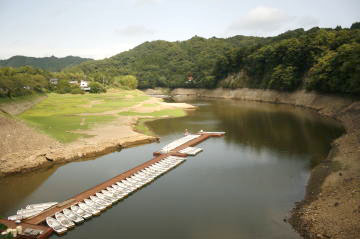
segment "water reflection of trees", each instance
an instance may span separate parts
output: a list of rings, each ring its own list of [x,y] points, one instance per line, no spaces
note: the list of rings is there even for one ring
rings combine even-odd
[[[228,133],[224,139],[230,143],[247,145],[258,150],[265,148],[289,154],[310,154],[317,158],[326,156],[330,148],[331,141],[342,133],[342,129],[338,126],[329,122],[329,121],[316,116],[312,113],[304,110],[294,109],[281,105],[275,105],[260,103],[254,103],[239,101],[228,103],[224,106],[224,102],[218,101],[213,103],[213,110],[214,114],[219,120],[219,127]]]
[[[251,102],[227,100],[210,100],[208,104],[191,113],[188,117],[160,120],[149,123],[150,128],[154,130],[158,136],[164,136],[170,134],[181,134],[187,128],[194,132],[198,131],[202,129],[209,131],[226,131],[226,137],[224,138],[227,143],[249,146],[256,150],[260,151],[264,149],[268,149],[278,153],[293,155],[298,155],[309,154],[318,159],[325,157],[329,151],[331,141],[342,133],[342,129],[334,123],[319,117],[312,112],[290,106]]]

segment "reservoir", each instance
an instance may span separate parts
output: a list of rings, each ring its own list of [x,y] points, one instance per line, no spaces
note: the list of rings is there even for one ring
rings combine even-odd
[[[332,141],[343,133],[343,129],[333,120],[322,118],[313,112],[290,106],[230,100],[194,100],[187,102],[199,107],[196,111],[190,111],[188,115],[181,118],[163,119],[149,122],[148,127],[160,138],[160,142],[122,150],[91,160],[78,161],[27,174],[8,177],[0,179],[0,216],[5,217],[16,213],[17,209],[32,203],[66,200],[76,194],[151,159],[153,152],[157,151],[164,145],[183,136],[185,129],[195,133],[200,130],[209,131],[226,131],[225,137],[208,139],[199,145],[205,151],[194,157],[189,157],[187,161],[116,205],[65,234],[62,238],[69,239],[111,238],[144,239],[192,239],[205,238],[209,239],[228,238],[255,239],[301,238],[284,219],[296,202],[304,198],[306,184],[312,168],[327,156]],[[53,234],[52,238],[59,237]]]

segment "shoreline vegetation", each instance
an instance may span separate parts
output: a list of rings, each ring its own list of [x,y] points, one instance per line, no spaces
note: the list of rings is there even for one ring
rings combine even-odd
[[[192,105],[180,103],[167,103],[158,98],[150,97],[137,90],[127,90],[111,89],[106,93],[93,95],[93,94],[78,95],[66,94],[57,94],[51,93],[46,96],[32,97],[30,101],[15,100],[11,102],[0,103],[0,108],[3,112],[0,118],[2,125],[1,135],[4,140],[1,144],[0,165],[0,176],[3,176],[31,171],[41,168],[50,167],[54,164],[68,162],[80,159],[91,158],[121,149],[160,140],[146,128],[143,121],[167,117],[179,117],[187,115],[184,110],[196,109]],[[15,105],[17,110],[9,112],[5,109],[13,109]]]
[[[248,101],[254,101],[292,105],[296,107],[300,107],[314,111],[323,116],[332,118],[340,122],[345,127],[345,133],[340,137],[334,140],[330,151],[327,158],[312,169],[310,178],[306,188],[306,194],[304,200],[295,204],[288,218],[283,219],[288,222],[305,238],[333,238],[356,239],[360,233],[360,191],[358,185],[360,185],[360,149],[360,101],[354,99],[330,95],[323,95],[302,90],[296,91],[292,93],[282,92],[272,90],[246,89],[247,88],[233,90],[220,88],[212,90],[204,89],[182,89],[178,88],[170,92],[171,96],[180,99],[199,98],[197,97],[211,98],[234,99]],[[162,88],[154,90],[150,89],[145,91],[148,95],[155,94],[162,94],[163,90]]]

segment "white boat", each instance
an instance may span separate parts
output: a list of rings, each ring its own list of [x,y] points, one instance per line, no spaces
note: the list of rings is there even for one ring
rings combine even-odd
[[[130,188],[130,186],[125,184],[121,182],[117,182],[117,184],[116,182],[117,186],[121,187],[123,189],[129,191],[127,192],[132,192],[134,190],[132,185]]]
[[[33,211],[29,212],[25,212],[27,213],[23,212],[23,213],[11,216],[8,217],[8,220],[10,220],[14,221],[26,219],[37,215],[41,213],[43,211]]]
[[[130,182],[126,180],[122,180],[121,183],[122,183],[128,188],[134,191],[135,190],[138,188],[137,186]]]
[[[138,188],[142,185],[138,182],[129,178],[124,179],[131,184],[137,187]]]
[[[86,219],[88,219],[92,217],[92,214],[85,211],[78,206],[74,205],[73,204],[70,208],[72,212],[73,212],[77,215],[82,217]]]
[[[111,187],[107,187],[106,190],[114,194],[119,200],[123,198],[126,194],[120,191],[118,191],[115,189]]]
[[[73,222],[66,217],[65,216],[65,215],[59,212],[56,212],[55,215],[56,220],[63,226],[67,228],[72,228],[76,225]]]
[[[109,207],[113,204],[111,202],[103,200],[98,197],[94,195],[90,196],[90,199],[95,202],[101,205],[108,207]]]
[[[144,182],[144,178],[140,178],[133,175],[134,176],[130,176],[129,179],[136,181],[138,183],[143,183]]]
[[[83,210],[87,212],[92,214],[93,215],[99,215],[100,213],[100,211],[91,207],[90,207],[86,204],[81,202],[77,204],[79,205],[79,207]]]
[[[123,194],[129,195],[127,194],[131,193],[131,190],[127,189],[124,188],[117,185],[117,184],[113,184],[115,185],[110,186],[119,192]]]
[[[11,215],[13,216],[9,216],[8,219],[8,220],[12,221],[16,221],[24,219],[25,218],[21,215]]]
[[[63,212],[64,215],[69,219],[78,224],[84,222],[84,219],[80,216],[74,213],[74,212],[69,209],[64,209]]]
[[[99,192],[95,194],[97,195],[96,196],[103,200],[113,203],[117,202],[116,201],[116,199],[103,194]]]
[[[105,190],[101,190],[101,194],[102,193],[107,196],[111,198],[117,199],[117,196],[112,193],[112,192]]]
[[[90,199],[84,199],[84,202],[89,206],[95,209],[102,211],[106,209],[106,206],[99,204],[95,202]]]
[[[67,228],[63,226],[55,219],[51,217],[47,217],[46,220],[47,225],[53,229],[56,233],[60,235],[65,233],[67,230]]]
[[[57,204],[57,202],[49,202],[45,203],[31,204],[26,206],[26,209],[36,209],[38,208],[41,209],[39,208],[43,209],[47,209]]]
[[[17,215],[35,215],[40,213],[44,210],[42,209],[20,209],[18,210],[17,211]]]

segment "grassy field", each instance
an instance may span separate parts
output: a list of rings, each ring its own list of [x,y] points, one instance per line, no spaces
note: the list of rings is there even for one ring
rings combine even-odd
[[[61,142],[70,142],[82,137],[86,137],[86,135],[70,132],[76,130],[85,130],[90,128],[94,125],[100,123],[105,123],[115,119],[116,117],[112,115],[78,115],[84,113],[101,113],[113,110],[118,110],[124,108],[133,106],[150,98],[139,91],[119,91],[121,90],[103,94],[87,94],[83,95],[61,94],[56,94],[52,93],[48,95],[48,98],[36,105],[36,106],[20,115],[20,117],[32,125],[38,128],[42,131],[53,137]]]
[[[119,113],[108,113],[109,111],[120,110],[126,110],[127,107],[132,107],[151,98],[138,90],[113,90],[103,94],[87,94],[83,95],[63,94],[57,94],[53,93],[49,94],[47,98],[39,103],[29,110],[22,113],[19,117],[47,134],[61,142],[66,143],[71,142],[81,137],[90,137],[89,135],[73,132],[79,130],[87,130],[97,124],[110,122],[121,116],[133,116],[146,117],[151,116],[157,118],[166,116],[173,117],[180,117],[186,114],[182,109],[168,109],[155,111],[151,113],[140,113],[132,111],[126,111]],[[150,119],[140,119],[136,127],[137,131],[147,134],[151,134],[144,123]],[[151,104],[145,103],[142,107],[154,107],[159,105],[155,103]],[[86,113],[101,113],[98,115],[86,115]]]

